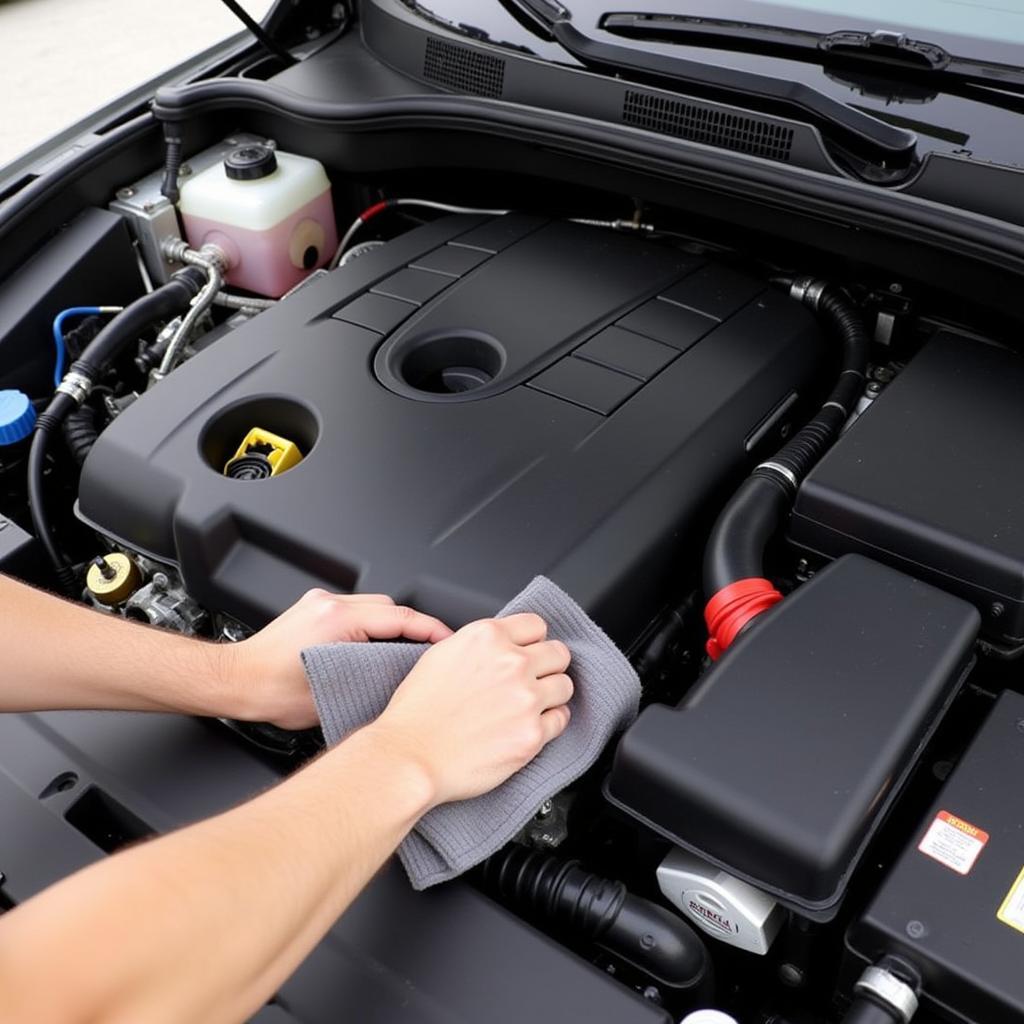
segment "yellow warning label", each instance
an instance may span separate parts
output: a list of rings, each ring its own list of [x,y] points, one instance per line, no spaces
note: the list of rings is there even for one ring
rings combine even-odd
[[[1024,933],[1024,868],[1022,868],[999,909],[997,916],[999,920],[1013,928]]]

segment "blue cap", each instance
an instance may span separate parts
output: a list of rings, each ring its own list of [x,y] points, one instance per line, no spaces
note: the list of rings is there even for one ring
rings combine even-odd
[[[18,390],[0,390],[0,446],[12,445],[26,438],[32,433],[36,420],[36,412],[28,396]]]

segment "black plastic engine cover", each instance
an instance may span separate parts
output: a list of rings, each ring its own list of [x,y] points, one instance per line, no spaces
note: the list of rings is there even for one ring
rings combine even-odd
[[[818,367],[824,347],[812,315],[759,281],[662,245],[579,225],[513,214],[497,219],[454,217],[411,232],[307,287],[191,360],[130,408],[101,435],[83,470],[79,509],[82,517],[126,545],[179,564],[190,592],[206,605],[259,625],[312,586],[388,594],[458,624],[494,612],[538,573],[546,573],[576,597],[620,643],[631,640],[665,600],[683,556],[697,553],[686,531],[745,465],[758,443],[778,443],[778,429]],[[222,467],[253,426],[285,436],[303,448],[305,460],[281,476],[259,480],[226,479]]]

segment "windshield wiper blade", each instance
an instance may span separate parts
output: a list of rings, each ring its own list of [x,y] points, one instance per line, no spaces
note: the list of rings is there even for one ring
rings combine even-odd
[[[660,53],[652,53],[594,38],[582,32],[565,18],[553,22],[552,32],[557,42],[586,67],[620,73],[625,72],[681,84],[749,106],[752,100],[761,109],[813,123],[827,139],[889,175],[909,171],[915,164],[917,137],[914,133],[885,123],[802,83],[788,81],[749,71],[725,67]]]
[[[599,26],[608,33],[629,39],[754,53],[825,65],[870,66],[885,70],[895,77],[908,77],[937,84],[975,85],[1024,93],[1024,70],[1018,67],[976,60],[953,55],[937,44],[909,38],[905,33],[881,30],[872,32],[842,31],[822,34],[794,28],[670,14],[628,12],[604,14]]]

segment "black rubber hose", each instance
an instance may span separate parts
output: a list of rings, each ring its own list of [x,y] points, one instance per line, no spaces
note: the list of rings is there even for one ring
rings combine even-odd
[[[795,496],[795,489],[837,438],[860,398],[865,378],[870,345],[868,333],[857,309],[838,289],[826,286],[817,302],[817,313],[831,332],[837,335],[842,346],[840,372],[832,392],[817,415],[768,461],[778,468],[758,467],[727,504],[714,526],[704,559],[704,588],[709,599],[737,580],[762,577],[764,552],[771,538],[778,532]]]
[[[863,996],[858,996],[854,1001],[843,1018],[842,1024],[903,1024],[903,1017],[893,1010],[886,1008],[875,1002]]]
[[[712,996],[711,962],[703,941],[681,917],[650,901],[630,894],[623,883],[599,877],[582,869],[577,861],[562,859],[513,844],[493,856],[485,865],[484,878],[503,900],[522,907],[528,915],[588,939],[625,960],[667,988],[706,999]]]
[[[165,284],[129,305],[109,323],[86,348],[70,369],[83,375],[95,383],[129,343],[136,341],[154,323],[166,321],[184,313],[192,300],[206,283],[206,275],[199,267],[187,267],[177,273]]]
[[[87,404],[70,412],[65,419],[63,425],[64,440],[72,457],[77,465],[81,466],[98,437],[97,416],[95,409]]]
[[[135,301],[113,319],[95,338],[72,365],[69,373],[76,373],[94,383],[128,344],[137,338],[152,324],[182,314],[205,283],[205,274],[198,268],[189,267],[175,274],[168,283]],[[77,596],[74,572],[58,548],[51,534],[43,499],[43,482],[47,452],[51,435],[60,430],[64,422],[79,404],[71,395],[58,391],[45,410],[37,419],[29,452],[27,471],[27,488],[33,529],[53,567],[60,589],[70,597]]]
[[[46,409],[37,419],[29,452],[27,471],[27,492],[33,528],[37,537],[53,567],[60,590],[67,596],[75,596],[75,580],[73,571],[60,552],[51,536],[42,495],[46,455],[50,434],[59,427],[62,421],[76,406],[74,399],[64,393],[58,393]]]
[[[791,493],[780,479],[755,474],[747,478],[730,500],[715,523],[704,557],[704,583],[706,596],[711,597],[733,581],[763,576],[762,562],[767,545],[780,528],[791,502]]]
[[[161,192],[174,206],[178,203],[180,196],[178,181],[183,152],[183,139],[181,135],[179,126],[171,122],[165,122],[163,127],[165,148],[164,174],[161,186]]]

